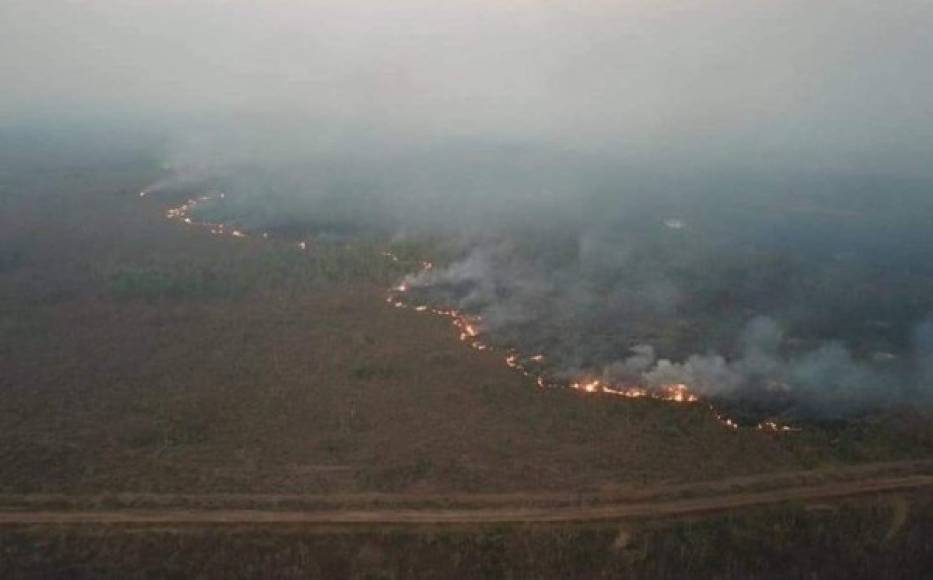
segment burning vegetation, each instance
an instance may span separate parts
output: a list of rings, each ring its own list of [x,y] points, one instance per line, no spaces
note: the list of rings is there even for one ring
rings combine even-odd
[[[505,348],[494,346],[481,338],[481,316],[467,314],[457,309],[436,307],[425,304],[412,304],[408,299],[410,284],[404,281],[390,289],[385,301],[394,307],[447,318],[459,332],[459,340],[477,351],[504,352],[505,365],[533,381],[540,388],[565,388],[588,394],[595,394],[632,399],[647,398],[677,404],[707,404],[717,421],[729,429],[736,430],[741,427],[738,422],[716,411],[712,404],[706,402],[685,383],[676,382],[650,386],[618,384],[604,379],[585,377],[570,380],[549,376],[544,353],[524,354],[513,348]],[[193,217],[195,210],[206,205],[222,201],[226,197],[223,192],[205,194],[188,200],[180,205],[166,210],[165,215],[167,219],[204,229],[213,235],[240,238],[251,237],[247,231],[223,223],[200,220]],[[756,429],[769,432],[789,432],[798,430],[773,420],[766,420],[754,425]],[[421,260],[419,271],[406,276],[405,281],[433,271],[434,265],[431,261]],[[383,250],[380,254],[395,264],[401,261],[393,251]],[[308,251],[309,245],[305,239],[295,243],[299,251]],[[269,232],[263,232],[260,237],[265,240],[271,239]],[[143,190],[138,196],[145,197],[151,190]]]

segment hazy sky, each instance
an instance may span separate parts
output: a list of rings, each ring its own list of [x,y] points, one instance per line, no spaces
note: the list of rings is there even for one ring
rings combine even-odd
[[[926,0],[780,0],[631,1],[575,0],[329,0],[3,0],[0,4],[0,118],[7,120],[38,110],[94,109],[127,112],[274,112],[299,119],[312,116],[441,134],[520,136],[681,160],[736,159],[748,162],[926,172],[933,133],[933,2]]]

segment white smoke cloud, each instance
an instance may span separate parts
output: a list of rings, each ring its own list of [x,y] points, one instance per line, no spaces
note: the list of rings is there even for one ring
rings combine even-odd
[[[903,383],[928,394],[933,377],[933,322],[917,327],[909,377],[892,381],[839,344],[824,343],[802,352],[789,348],[780,324],[745,303],[732,308],[732,294],[716,285],[721,260],[707,258],[709,277],[697,276],[695,254],[713,214],[724,220],[739,209],[756,219],[715,223],[722,230],[751,229],[781,204],[727,178],[699,179],[722,168],[766,176],[776,200],[789,200],[799,187],[798,176],[816,168],[831,175],[931,175],[929,147],[933,129],[928,103],[933,102],[933,44],[928,41],[933,4],[924,0],[883,3],[876,0],[753,2],[729,0],[671,2],[428,0],[112,1],[6,0],[0,4],[0,125],[31,116],[71,110],[114,112],[166,128],[166,163],[181,180],[216,182],[231,190],[226,209],[253,226],[319,216],[376,223],[386,229],[476,234],[462,260],[409,281],[415,286],[441,292],[457,306],[483,314],[483,328],[537,351],[547,349],[562,368],[644,380],[648,383],[683,382],[710,396],[736,396],[749,389],[787,389],[820,407],[826,401],[897,400]],[[641,251],[626,233],[644,226],[637,212],[672,189],[704,198],[690,211],[659,212],[645,221],[666,235]],[[479,237],[497,229],[527,228],[548,239],[531,252]],[[813,196],[796,205],[794,216],[856,221],[861,212],[811,203]],[[720,347],[749,319],[734,352]],[[708,344],[712,354],[684,354],[684,345]],[[768,284],[738,276],[738,282],[764,294]],[[732,196],[705,202],[711,191],[731,188]],[[800,308],[800,319],[819,313],[809,303]],[[563,233],[570,241],[557,247],[546,244]],[[696,304],[696,296],[711,296],[720,302]],[[886,184],[875,195],[893,196]],[[652,188],[648,176],[665,176]]]
[[[781,406],[772,410],[798,416],[833,418],[904,403],[933,401],[933,324],[928,319],[914,330],[914,354],[910,363],[884,366],[855,356],[841,342],[823,341],[806,347],[789,340],[780,322],[764,315],[751,318],[738,333],[734,357],[716,353],[688,355],[681,360],[659,357],[653,344],[642,343],[629,346],[614,341],[600,331],[600,318],[619,325],[631,324],[650,307],[650,301],[642,303],[641,315],[616,317],[584,278],[565,286],[540,283],[534,270],[522,262],[508,244],[481,245],[448,268],[438,268],[407,279],[410,285],[445,303],[454,302],[458,307],[483,316],[483,329],[495,339],[548,354],[554,375],[572,382],[582,376],[597,376],[613,384],[640,384],[656,390],[671,384],[686,383],[692,391],[706,398],[776,400]],[[641,272],[631,269],[632,263],[614,263],[630,276],[638,277]],[[551,271],[547,280],[572,280],[565,272]]]

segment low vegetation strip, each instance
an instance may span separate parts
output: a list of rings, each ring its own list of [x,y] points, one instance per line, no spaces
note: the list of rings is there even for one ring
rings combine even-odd
[[[732,477],[700,482],[610,487],[602,486],[596,490],[576,490],[572,492],[474,493],[350,493],[322,494],[226,493],[201,494],[109,493],[89,495],[61,494],[0,494],[0,511],[77,511],[194,509],[199,510],[262,510],[266,511],[413,508],[421,509],[442,508],[448,509],[537,507],[542,508],[593,506],[663,501],[770,491],[774,489],[845,485],[860,481],[892,480],[912,476],[933,476],[933,460],[868,463],[860,465]]]
[[[518,523],[579,522],[695,515],[791,501],[821,501],[860,495],[899,491],[933,486],[933,475],[911,475],[899,477],[875,478],[827,484],[780,488],[767,491],[747,492],[683,499],[646,501],[592,506],[537,508],[504,506],[484,509],[398,509],[293,511],[244,509],[188,509],[65,511],[0,511],[0,525],[124,524],[137,525],[293,524],[320,525],[358,524],[375,525],[493,524]]]

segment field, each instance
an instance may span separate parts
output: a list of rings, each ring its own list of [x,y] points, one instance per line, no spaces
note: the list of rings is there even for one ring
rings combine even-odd
[[[371,578],[686,578],[922,578],[929,572],[933,557],[929,539],[933,531],[933,504],[928,496],[901,496],[812,507],[796,504],[692,520],[585,524],[573,526],[531,525],[476,527],[405,527],[308,528],[300,526],[151,527],[113,526],[6,528],[0,531],[0,574],[5,578],[61,577],[76,578]]]
[[[656,487],[812,469],[832,470],[868,462],[933,459],[933,423],[927,411],[905,409],[839,423],[804,425],[802,431],[782,434],[724,428],[706,406],[542,390],[504,365],[501,354],[466,349],[448,320],[386,305],[384,290],[417,265],[417,248],[400,249],[401,261],[386,260],[377,243],[316,242],[304,253],[291,243],[220,237],[163,218],[165,210],[180,199],[136,194],[157,175],[147,163],[129,162],[5,174],[0,223],[0,501],[12,512],[33,501],[44,507],[129,507],[164,502],[189,508],[227,494],[313,496],[336,508],[353,505],[469,505],[476,493],[509,505],[530,505],[538,494],[625,494]],[[870,557],[894,576],[922,568],[898,568],[898,556],[930,563],[930,499],[922,494],[855,502],[814,511],[794,504],[707,519],[641,524],[631,538],[615,524],[413,530],[384,527],[313,532],[299,526],[214,528],[196,525],[179,528],[6,526],[0,534],[0,577],[31,575],[130,577],[165,565],[158,577],[210,575],[250,577],[274,567],[284,577],[412,577],[444,577],[447,570],[466,577],[536,577],[545,576],[680,577],[701,571],[738,578],[781,562],[785,550],[796,549],[800,572],[840,560],[854,573]],[[751,555],[717,559],[718,549]],[[893,515],[912,505],[904,523]]]

